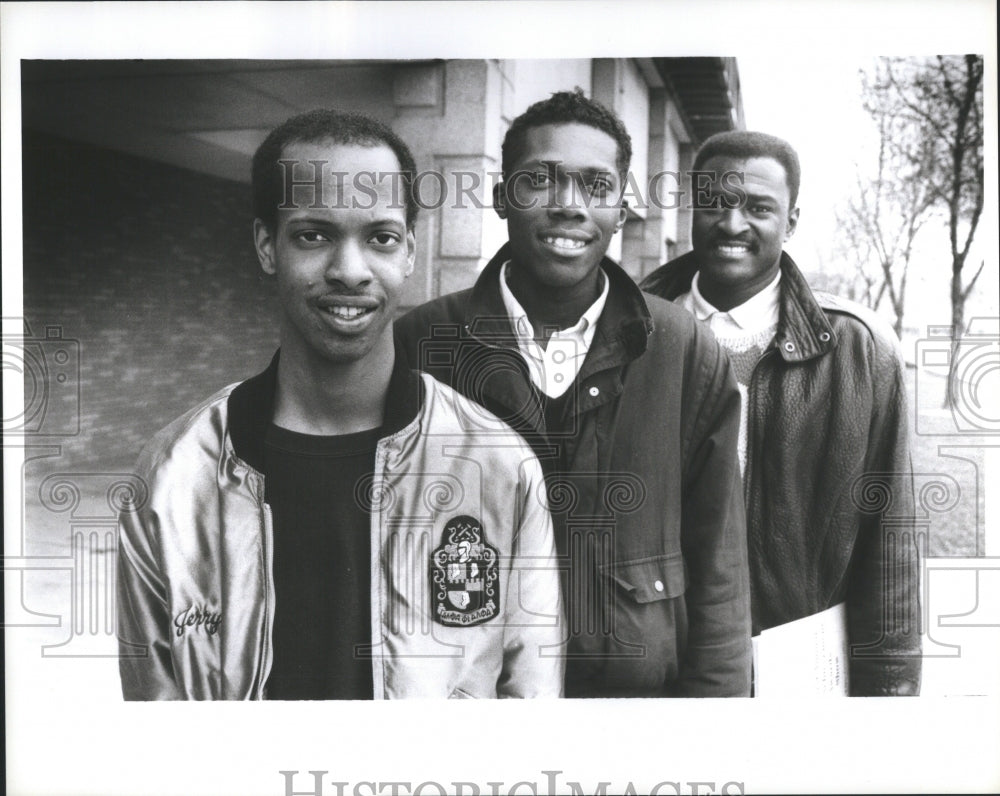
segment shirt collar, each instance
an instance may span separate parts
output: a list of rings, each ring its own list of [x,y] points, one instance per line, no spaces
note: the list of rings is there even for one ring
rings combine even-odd
[[[237,385],[231,392],[227,400],[229,432],[235,455],[260,472],[264,472],[264,437],[273,419],[280,349],[274,355],[265,371]],[[385,438],[400,431],[416,418],[424,404],[425,388],[418,372],[408,368],[406,355],[396,342],[394,363],[387,392],[381,437]]]
[[[585,311],[576,324],[556,334],[564,337],[577,336],[583,343],[585,348],[589,348],[595,334],[598,321],[604,309],[610,290],[610,281],[601,269],[602,290],[595,302]],[[502,300],[519,342],[522,346],[529,341],[534,341],[534,331],[525,311],[507,284],[507,272],[511,261],[507,260],[501,267],[499,277]]]
[[[704,321],[716,314],[727,315],[738,326],[747,331],[753,331],[777,325],[780,315],[780,287],[781,269],[767,286],[743,303],[725,313],[719,310],[702,296],[699,289],[700,272],[695,274],[691,284],[690,295],[690,308],[698,319]]]

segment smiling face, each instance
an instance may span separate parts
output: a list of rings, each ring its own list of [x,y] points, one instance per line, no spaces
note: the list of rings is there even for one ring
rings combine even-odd
[[[694,208],[692,226],[692,245],[700,266],[699,288],[704,297],[718,309],[726,311],[743,303],[769,284],[777,274],[783,245],[795,231],[799,209],[790,207],[790,194],[784,169],[778,161],[768,157],[741,159],[718,155],[707,160],[700,170],[715,173],[710,189],[712,197],[722,202],[715,207]],[[733,204],[733,188],[740,188],[747,198],[736,207],[726,207],[726,202]],[[743,183],[732,180],[732,173],[743,174]]]
[[[498,215],[506,220],[512,256],[512,267],[523,285],[552,297],[568,294],[594,292],[600,262],[626,214],[621,204],[622,183],[616,167],[617,143],[611,136],[591,126],[579,123],[545,124],[528,129],[520,156],[495,193],[495,205]]]
[[[254,228],[256,247],[262,270],[276,278],[281,312],[281,355],[307,363],[346,364],[392,353],[392,321],[401,296],[403,284],[413,269],[414,235],[407,227],[405,209],[393,191],[394,181],[389,177],[379,180],[377,175],[397,173],[401,166],[390,147],[315,143],[294,143],[284,149],[283,158],[300,164],[293,175],[298,182],[312,177],[311,161],[322,161],[323,193],[317,198],[314,185],[295,186],[293,209],[279,209],[274,230],[257,218]],[[345,177],[333,177],[336,172],[346,173]]]

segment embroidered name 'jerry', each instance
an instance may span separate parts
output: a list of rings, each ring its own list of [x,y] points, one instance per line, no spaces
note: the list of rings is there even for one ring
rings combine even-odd
[[[181,638],[187,628],[192,628],[196,631],[203,627],[208,635],[213,635],[217,632],[222,619],[222,612],[212,612],[200,604],[193,604],[176,615],[173,620],[177,636]]]

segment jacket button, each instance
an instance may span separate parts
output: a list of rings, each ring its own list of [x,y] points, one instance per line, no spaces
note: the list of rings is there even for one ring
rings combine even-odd
[[[591,386],[593,387],[590,387],[588,392],[591,397],[597,397],[599,394],[599,388],[595,386]]]
[[[658,579],[653,583],[654,589],[658,592],[664,592],[664,585],[662,581]]]
[[[793,352],[795,349],[794,343],[790,341],[784,343],[784,349],[789,352]]]
[[[827,342],[831,339],[831,335],[827,332],[823,332],[819,335],[819,339],[823,342]]]

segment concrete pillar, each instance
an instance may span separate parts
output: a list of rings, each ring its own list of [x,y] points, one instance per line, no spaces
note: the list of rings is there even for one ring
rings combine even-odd
[[[608,251],[609,256],[618,260],[633,278],[639,278],[644,273],[650,259],[656,259],[656,248],[660,232],[660,214],[658,208],[651,206],[648,200],[649,175],[656,173],[655,165],[662,161],[661,153],[656,151],[659,142],[655,139],[654,118],[660,112],[653,104],[653,94],[636,63],[630,59],[594,59],[592,66],[592,98],[614,111],[622,120],[632,139],[632,161],[626,187],[626,199],[629,204],[629,215],[621,234],[614,239]],[[655,122],[662,129],[662,119]]]
[[[689,143],[682,143],[679,148],[679,168],[683,176],[683,185],[684,195],[677,213],[677,221],[676,226],[677,238],[676,243],[673,247],[674,251],[669,252],[671,259],[691,251],[691,230],[693,193],[691,189],[690,174],[693,165],[696,147]]]
[[[411,146],[416,161],[421,208],[417,231],[417,255],[415,271],[407,286],[403,304],[410,307],[442,294],[471,286],[483,262],[483,227],[485,214],[489,211],[493,172],[499,172],[499,134],[502,111],[502,76],[496,62],[481,60],[456,60],[425,64],[394,66],[393,97],[395,108],[393,128]]]

